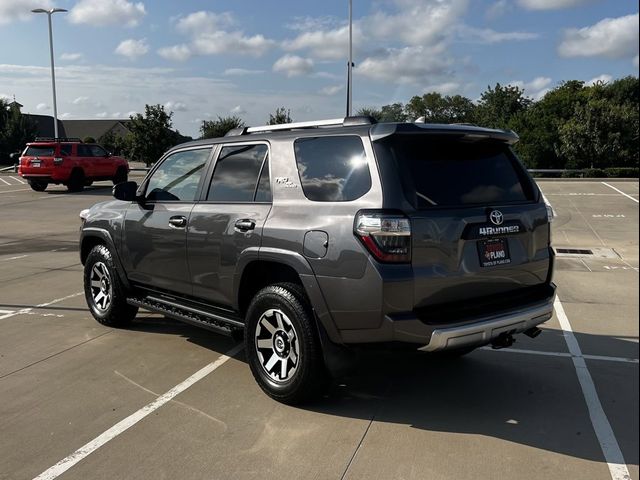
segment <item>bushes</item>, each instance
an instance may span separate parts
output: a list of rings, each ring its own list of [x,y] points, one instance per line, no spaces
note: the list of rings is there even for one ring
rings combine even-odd
[[[591,168],[579,170],[572,170],[566,171],[561,174],[562,178],[639,178],[639,168],[631,167],[627,167],[621,168],[613,167],[603,169]],[[536,177],[541,176],[538,173]]]

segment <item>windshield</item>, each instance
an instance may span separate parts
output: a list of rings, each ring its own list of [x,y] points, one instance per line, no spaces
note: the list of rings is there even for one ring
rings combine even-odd
[[[489,141],[466,142],[461,140],[423,135],[395,135],[375,143],[377,155],[389,157],[400,175],[406,197],[417,208],[427,208],[439,206],[453,206],[483,204],[503,204],[525,202],[533,200],[533,188],[522,166],[507,146],[499,142]]]

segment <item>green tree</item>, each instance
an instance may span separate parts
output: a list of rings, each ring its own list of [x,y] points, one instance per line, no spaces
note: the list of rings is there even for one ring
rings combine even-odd
[[[377,121],[379,123],[382,119],[382,111],[373,107],[361,107],[356,113],[356,115],[361,116],[367,116],[371,117]]]
[[[96,143],[96,142],[95,138],[91,136],[88,136],[83,139],[84,144],[85,143]]]
[[[380,122],[407,122],[407,116],[405,112],[404,105],[401,103],[393,103],[395,104],[386,105],[382,106],[380,112]]]
[[[413,96],[404,108],[409,121],[414,121],[420,117],[424,117],[426,123],[453,123],[470,122],[474,120],[475,106],[471,100],[461,95],[448,96],[444,96],[437,92],[432,92],[419,96]]]
[[[476,109],[475,119],[478,124],[485,127],[496,128],[509,129],[516,117],[522,114],[532,105],[533,101],[532,99],[524,95],[524,90],[516,86],[507,85],[502,87],[498,82],[494,88],[488,87],[482,94]]]
[[[36,137],[37,131],[37,126],[31,119],[21,113],[17,105],[10,106],[7,101],[0,99],[0,162],[5,162],[9,160],[9,156],[13,153],[17,153],[23,150],[27,142],[31,141]]]
[[[235,128],[240,128],[246,126],[243,120],[236,116],[224,117],[219,116],[217,120],[203,121],[200,128],[201,138],[214,138],[226,136],[226,133]]]
[[[283,107],[278,107],[274,113],[269,115],[268,125],[276,125],[281,124],[292,123],[293,121],[290,115],[290,110]]]
[[[173,112],[167,112],[163,105],[145,105],[145,110],[144,115],[139,113],[131,116],[130,121],[127,125],[131,133],[127,135],[125,143],[126,147],[126,154],[130,160],[141,161],[148,165],[158,160],[166,150],[180,142],[176,134],[172,129],[172,119]]]

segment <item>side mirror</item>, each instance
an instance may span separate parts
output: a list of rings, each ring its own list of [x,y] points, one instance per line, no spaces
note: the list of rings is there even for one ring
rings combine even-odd
[[[135,201],[138,199],[137,195],[137,191],[138,187],[137,183],[132,181],[128,181],[117,184],[113,187],[112,192],[113,195],[116,199],[124,201]]]

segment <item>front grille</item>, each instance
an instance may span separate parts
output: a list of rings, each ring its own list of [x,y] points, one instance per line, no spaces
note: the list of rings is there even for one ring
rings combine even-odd
[[[548,284],[542,284],[537,286],[476,298],[468,299],[464,301],[445,303],[414,309],[414,314],[424,323],[430,325],[438,325],[458,323],[467,320],[488,316],[496,316],[520,308],[542,302],[550,298],[554,292],[554,288]]]

